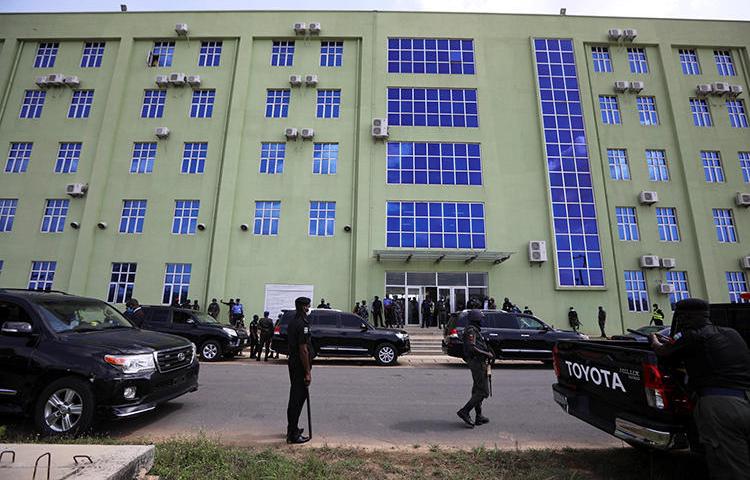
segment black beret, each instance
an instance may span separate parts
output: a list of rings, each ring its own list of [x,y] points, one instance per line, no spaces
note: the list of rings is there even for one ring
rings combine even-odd
[[[311,303],[311,299],[307,297],[299,297],[295,299],[295,306],[301,306],[310,305]]]
[[[708,311],[710,307],[708,302],[704,300],[696,298],[689,298],[680,301],[676,303],[675,307],[675,311],[683,312],[690,311]]]

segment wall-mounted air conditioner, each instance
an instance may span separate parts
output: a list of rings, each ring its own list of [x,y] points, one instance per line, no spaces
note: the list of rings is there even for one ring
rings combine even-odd
[[[529,242],[528,246],[529,256],[529,261],[536,263],[546,262],[547,260],[546,242],[539,240],[533,240]]]
[[[311,22],[309,25],[308,30],[310,34],[319,34],[321,30],[321,23],[317,22]]]
[[[622,29],[617,28],[613,28],[608,30],[608,36],[609,40],[616,41],[620,40],[622,38],[623,34],[623,33]]]
[[[312,139],[314,136],[314,129],[310,128],[302,128],[300,132],[300,136],[304,139]]]
[[[186,82],[193,88],[199,88],[201,85],[201,79],[200,75],[188,75],[186,78]]]
[[[630,81],[629,84],[629,91],[632,92],[638,93],[642,91],[645,87],[645,83],[642,81]]]
[[[318,76],[314,74],[309,74],[305,75],[305,84],[308,86],[316,86],[318,83]]]
[[[659,268],[660,264],[658,256],[652,255],[642,255],[639,260],[639,264],[641,268]]]
[[[291,139],[296,139],[298,135],[298,132],[297,128],[295,128],[289,127],[284,130],[284,134],[286,138]]]
[[[637,37],[638,33],[636,29],[628,28],[630,29],[623,29],[623,36],[624,40],[631,41],[632,41]]]
[[[661,268],[668,269],[676,268],[676,259],[674,258],[670,258],[662,257],[660,260],[661,264]]]
[[[189,31],[188,24],[184,23],[179,23],[175,25],[175,31],[178,35],[182,36],[186,36],[187,35]]]
[[[663,283],[659,285],[659,293],[667,295],[667,294],[671,294],[675,293],[675,289],[673,285],[668,283]]]
[[[659,200],[657,192],[653,191],[642,191],[639,195],[639,200],[641,204],[646,205],[651,205],[657,203]]]
[[[66,194],[72,197],[77,198],[85,196],[88,189],[88,184],[78,183],[72,183],[66,185]]]
[[[170,131],[168,127],[157,127],[155,130],[155,134],[157,138],[163,139],[168,137],[170,133]]]
[[[175,86],[184,86],[186,81],[186,75],[183,73],[173,73],[169,74],[169,83]]]
[[[300,35],[304,35],[307,31],[307,27],[306,23],[302,22],[296,22],[298,23],[294,23],[292,28],[293,28],[296,34]]]

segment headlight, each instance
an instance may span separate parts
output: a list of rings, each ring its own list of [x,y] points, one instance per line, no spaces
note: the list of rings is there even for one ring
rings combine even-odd
[[[225,327],[223,327],[222,330],[230,336],[232,337],[236,337],[238,336],[236,331],[232,329]]]
[[[155,370],[154,354],[143,354],[141,355],[105,355],[104,359],[106,363],[118,367],[125,373],[139,373],[139,372]]]

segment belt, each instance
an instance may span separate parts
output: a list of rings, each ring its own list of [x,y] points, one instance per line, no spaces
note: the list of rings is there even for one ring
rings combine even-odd
[[[745,399],[748,395],[745,390],[741,389],[730,388],[714,387],[706,387],[699,390],[698,393],[699,397],[712,396],[728,396],[740,398]]]

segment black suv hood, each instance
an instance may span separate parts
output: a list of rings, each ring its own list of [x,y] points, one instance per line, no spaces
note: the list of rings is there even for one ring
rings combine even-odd
[[[69,345],[76,346],[83,350],[96,350],[113,354],[131,354],[150,353],[154,351],[186,346],[191,343],[182,337],[152,331],[136,329],[113,329],[98,331],[62,334],[60,338]]]

